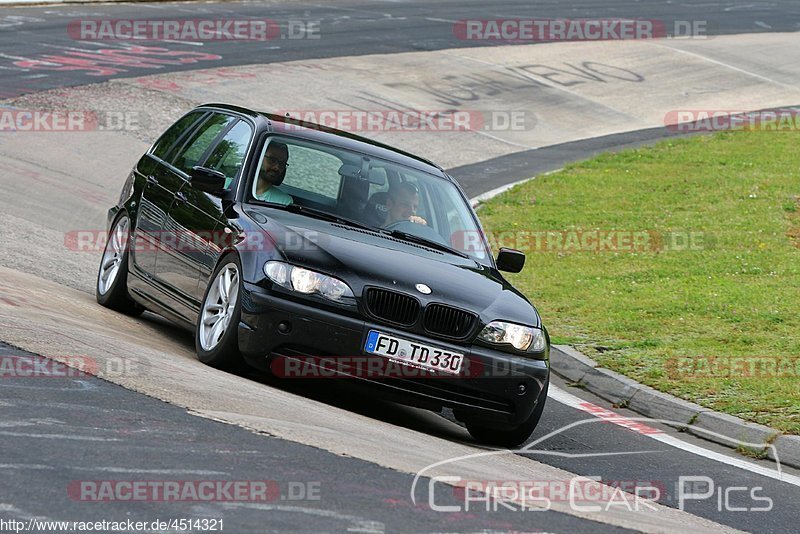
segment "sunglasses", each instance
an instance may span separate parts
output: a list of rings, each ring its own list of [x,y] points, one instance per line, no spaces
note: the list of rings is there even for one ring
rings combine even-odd
[[[270,164],[280,166],[285,168],[289,167],[288,160],[281,160],[272,156],[266,156],[265,158]]]

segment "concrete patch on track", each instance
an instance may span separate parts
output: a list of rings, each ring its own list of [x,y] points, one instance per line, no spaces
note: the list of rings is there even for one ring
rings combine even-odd
[[[207,367],[194,358],[191,338],[176,332],[165,335],[158,321],[129,318],[99,307],[91,296],[36,277],[0,267],[0,329],[5,340],[11,344],[59,361],[72,362],[77,357],[93,363],[112,382],[186,408],[196,414],[344,455],[356,457],[404,472],[414,473],[426,466],[449,459],[464,457],[458,464],[457,476],[473,480],[538,480],[569,481],[575,475],[510,453],[471,457],[482,450],[464,442],[469,438],[462,428],[426,412],[412,409],[411,429],[364,416]],[[699,532],[730,531],[719,525],[683,512],[652,503],[633,511],[616,505],[602,512],[573,509],[568,502],[554,502],[550,509],[588,519],[647,532],[659,532],[692,529]],[[443,468],[433,468],[425,476],[453,476],[453,471]],[[119,366],[120,359],[129,364]]]
[[[156,75],[126,81],[196,101],[227,101],[266,110],[289,110],[294,116],[318,118],[326,111],[331,124],[354,129],[376,139],[428,156],[447,168],[463,165],[527,149],[615,133],[664,125],[667,115],[678,110],[751,110],[796,104],[800,99],[800,71],[793,51],[800,43],[800,33],[724,36],[706,40],[633,41],[504,46],[329,59]],[[418,132],[390,122],[390,111],[460,112],[475,130],[427,129]],[[376,120],[373,126],[354,126],[358,118],[352,111],[370,112]]]
[[[582,42],[489,47],[323,59],[196,70],[117,80],[107,83],[25,96],[13,102],[19,107],[80,109],[88,105],[96,109],[139,113],[137,129],[129,133],[140,139],[151,139],[180,110],[200,102],[225,101],[268,111],[289,111],[295,116],[317,119],[419,153],[448,168],[474,163],[528,149],[621,132],[663,126],[669,113],[681,110],[752,110],[800,103],[800,70],[793,52],[800,43],[800,33],[770,33],[681,40]],[[418,124],[413,113],[422,113],[425,118]],[[399,117],[393,112],[413,112]]]

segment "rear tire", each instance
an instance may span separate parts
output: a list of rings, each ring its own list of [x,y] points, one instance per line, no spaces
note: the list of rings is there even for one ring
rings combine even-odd
[[[512,448],[520,445],[527,441],[537,426],[543,412],[549,387],[549,377],[541,391],[534,410],[529,418],[519,426],[511,429],[501,429],[493,428],[468,421],[464,422],[470,434],[478,441],[485,444]]]
[[[116,220],[109,234],[101,260],[96,283],[96,301],[103,306],[131,316],[137,316],[144,312],[143,307],[131,299],[127,287],[130,240],[130,218],[124,212]]]
[[[244,363],[238,348],[238,329],[241,313],[242,267],[238,256],[234,253],[229,253],[221,259],[211,277],[204,296],[195,330],[196,353],[200,361],[215,368],[230,370],[241,368]]]

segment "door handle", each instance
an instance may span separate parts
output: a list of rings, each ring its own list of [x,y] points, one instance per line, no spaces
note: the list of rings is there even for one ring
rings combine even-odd
[[[174,196],[175,200],[181,203],[186,203],[187,199],[186,195],[182,192],[177,192]]]
[[[159,182],[158,182],[157,178],[153,175],[149,175],[147,178],[147,183],[153,185],[158,185]]]

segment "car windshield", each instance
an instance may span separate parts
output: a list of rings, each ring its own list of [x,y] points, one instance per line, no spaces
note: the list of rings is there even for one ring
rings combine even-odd
[[[285,206],[291,204],[322,211],[361,226],[392,233],[399,238],[440,245],[444,249],[451,248],[485,264],[490,262],[487,248],[472,211],[455,185],[449,181],[408,167],[337,147],[283,136],[271,136],[259,157],[257,170],[249,191],[251,199]]]

